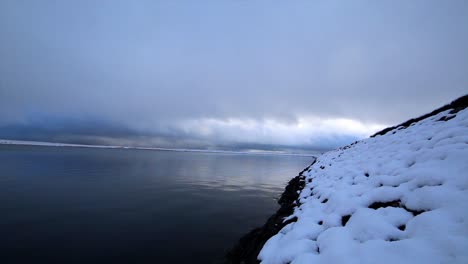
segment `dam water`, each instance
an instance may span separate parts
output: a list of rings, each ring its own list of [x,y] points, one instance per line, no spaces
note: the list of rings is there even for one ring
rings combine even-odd
[[[0,151],[0,263],[210,263],[221,263],[224,255],[237,241],[241,236],[253,228],[262,225],[278,207],[276,200],[282,192],[287,182],[311,162],[313,157],[263,154],[246,154],[158,151],[127,149],[106,149],[2,145]]]

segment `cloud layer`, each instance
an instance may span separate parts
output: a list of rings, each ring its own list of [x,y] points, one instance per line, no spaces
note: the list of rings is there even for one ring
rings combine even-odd
[[[189,2],[121,1],[1,1],[0,6],[0,116],[1,136],[10,135],[20,137],[43,135],[52,139],[113,141],[119,143],[145,144],[184,147],[221,146],[231,148],[244,145],[331,148],[368,135],[384,125],[396,123],[428,111],[466,93],[468,81],[468,6],[466,1],[393,1],[389,2],[357,1],[347,3],[330,1],[296,1],[292,3],[268,3],[264,1],[206,1]]]

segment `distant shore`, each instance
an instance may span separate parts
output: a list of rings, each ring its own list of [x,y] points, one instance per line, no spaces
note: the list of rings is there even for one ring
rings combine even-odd
[[[227,154],[239,154],[262,155],[275,155],[298,156],[314,156],[317,154],[291,153],[280,151],[266,151],[262,150],[242,151],[218,150],[192,149],[167,148],[151,147],[120,146],[104,145],[96,145],[78,144],[64,143],[48,142],[32,141],[18,140],[0,139],[0,145],[14,145],[33,146],[56,147],[71,147],[88,148],[111,149],[125,149],[144,150],[163,151],[186,152],[214,153]]]

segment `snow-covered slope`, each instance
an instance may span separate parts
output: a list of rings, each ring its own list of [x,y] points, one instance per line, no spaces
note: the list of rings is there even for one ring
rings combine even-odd
[[[298,219],[283,228],[280,232],[268,240],[259,255],[259,259],[265,264],[288,263],[453,263],[468,263],[468,108],[455,113],[447,110],[419,121],[406,128],[397,128],[385,134],[364,140],[347,147],[326,153],[318,157],[317,161],[304,175],[305,187],[301,190],[298,203],[292,215],[284,220]]]

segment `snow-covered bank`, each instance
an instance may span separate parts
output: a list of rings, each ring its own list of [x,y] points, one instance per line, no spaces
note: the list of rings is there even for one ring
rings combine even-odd
[[[290,212],[287,217],[281,217],[280,223],[273,227],[267,224],[243,237],[233,251],[234,257],[230,256],[229,263],[259,263],[270,264],[295,263],[468,263],[468,176],[468,96],[464,96],[447,105],[421,117],[409,120],[397,126],[386,129],[369,138],[319,156],[316,161],[299,176],[293,179],[283,195],[297,194],[296,198],[281,206],[287,208]],[[258,255],[251,243],[260,243],[261,250]],[[277,218],[278,212],[271,218]]]
[[[300,263],[468,263],[468,111],[464,97],[465,106],[446,110],[412,122],[407,126],[398,126],[373,137],[319,156],[316,162],[304,175],[305,185],[300,192],[294,212],[283,221],[296,220],[283,228],[266,242],[258,257],[264,264]]]

